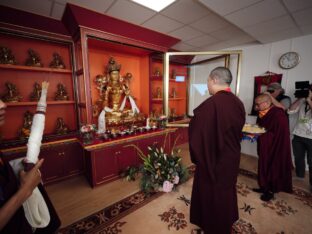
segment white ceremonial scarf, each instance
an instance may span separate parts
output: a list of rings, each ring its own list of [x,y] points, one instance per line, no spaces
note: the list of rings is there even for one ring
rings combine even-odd
[[[104,107],[99,116],[98,121],[98,132],[96,133],[100,134],[101,133],[105,133],[106,129],[105,116],[106,112],[110,112],[114,111],[112,109],[108,107]]]
[[[133,100],[132,96],[128,95],[127,94],[124,98],[120,107],[120,111],[123,111],[124,108],[126,103],[127,98],[129,98],[130,104],[131,104],[131,108],[133,113],[140,113],[139,109],[136,104],[134,98]]]
[[[37,105],[37,113],[34,115],[32,123],[31,130],[27,146],[27,152],[25,160],[26,163],[31,163],[35,164],[37,163],[40,150],[45,123],[45,114],[47,105],[46,101],[47,93],[47,89],[43,88],[42,90],[40,99]],[[41,228],[45,227],[49,224],[50,220],[50,216],[48,208],[42,195],[37,187],[33,191],[31,195],[23,204],[25,215],[28,222],[33,228]],[[22,160],[24,159],[17,159],[10,162],[10,163],[15,171],[15,174],[18,179],[19,173],[18,175],[19,171],[23,169]]]
[[[41,193],[37,187],[33,190],[33,191],[31,195],[23,204],[23,205],[25,216],[29,224],[34,228],[42,228],[47,227],[50,221],[50,216],[48,208],[44,199]],[[12,167],[16,177],[19,178],[19,173],[22,169],[23,171],[23,166],[22,162],[24,158],[17,158],[19,159],[12,160],[9,162],[11,166]]]

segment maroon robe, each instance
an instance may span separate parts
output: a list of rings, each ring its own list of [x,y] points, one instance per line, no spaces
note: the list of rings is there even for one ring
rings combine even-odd
[[[243,104],[234,94],[224,91],[220,91],[206,100],[194,110],[194,116],[191,121],[189,127],[189,144],[191,160],[196,165],[196,169],[194,177],[190,213],[190,219],[191,223],[196,224],[207,233],[220,234],[230,234],[232,225],[238,218],[238,210],[236,188],[236,184],[239,167],[242,131],[243,126],[245,122],[245,112]]]
[[[0,163],[0,208],[4,205],[7,200],[17,192],[19,186],[19,182],[16,177],[13,171],[11,166],[6,162],[2,166]],[[16,212],[4,228],[0,232],[2,234],[33,234],[32,229],[27,220],[26,219],[23,207],[21,206]],[[48,226],[44,228],[37,228],[34,234],[50,234],[55,233],[60,226],[60,221],[56,212],[45,190],[41,184],[39,184],[38,187],[46,203],[49,210],[50,216],[50,222]]]
[[[258,139],[257,149],[259,158],[258,163],[258,182],[260,187],[267,191],[268,190],[275,193],[281,191],[288,192],[292,192],[292,165],[290,141],[290,135],[288,117],[282,109],[277,107],[272,107],[264,117],[257,119],[258,125],[266,129],[266,133],[262,134]]]

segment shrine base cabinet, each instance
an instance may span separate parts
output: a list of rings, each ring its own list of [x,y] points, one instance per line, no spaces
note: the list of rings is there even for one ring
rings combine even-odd
[[[100,184],[108,182],[113,180],[119,177],[120,173],[130,166],[138,166],[139,162],[138,155],[133,147],[122,147],[125,145],[117,145],[115,146],[109,146],[101,149],[90,151],[85,151],[86,155],[87,177],[92,187],[94,187]]]
[[[60,181],[75,175],[81,174],[84,172],[84,168],[83,153],[82,148],[78,142],[74,141],[75,142],[57,143],[43,144],[39,157],[40,158],[44,158],[44,163],[40,169],[42,176],[42,180],[45,185],[54,182]],[[25,157],[26,153],[26,147],[21,147],[23,148],[8,150],[10,149],[1,150],[1,156],[4,161],[10,161],[19,158]]]

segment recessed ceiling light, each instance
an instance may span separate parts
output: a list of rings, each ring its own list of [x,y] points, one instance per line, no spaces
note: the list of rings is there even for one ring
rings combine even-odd
[[[132,1],[144,6],[158,12],[160,11],[174,2],[176,0],[132,0]]]

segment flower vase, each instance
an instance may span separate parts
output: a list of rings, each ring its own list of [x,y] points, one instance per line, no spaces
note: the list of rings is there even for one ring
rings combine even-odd
[[[93,132],[85,132],[85,134],[84,132],[82,136],[83,140],[83,143],[86,144],[91,144],[93,141]]]
[[[165,129],[166,127],[166,120],[159,120],[158,125],[160,129]]]

